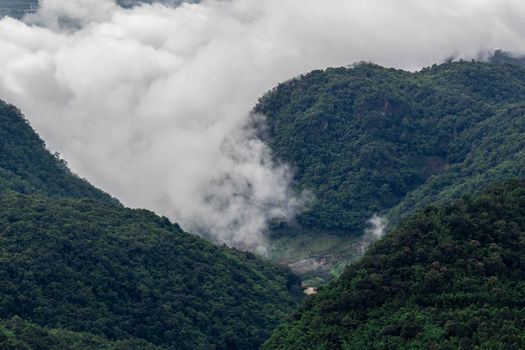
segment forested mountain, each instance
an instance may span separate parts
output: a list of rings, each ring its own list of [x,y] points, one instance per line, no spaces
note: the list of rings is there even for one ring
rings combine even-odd
[[[24,194],[35,194],[58,197],[90,198],[99,201],[119,203],[118,201],[72,173],[67,167],[66,163],[57,156],[49,153],[40,137],[35,133],[21,113],[17,108],[0,100],[0,194],[5,194],[9,192],[14,192]]]
[[[64,163],[46,151],[42,142],[15,108],[2,103],[0,107],[0,260],[0,302],[0,343],[3,347],[37,349],[54,348],[37,341],[43,333],[47,344],[69,342],[69,348],[86,349],[86,342],[99,342],[109,349],[143,348],[186,349],[253,349],[263,342],[278,323],[297,304],[298,279],[287,270],[273,265],[252,254],[214,245],[182,231],[179,226],[146,210],[128,209],[71,173]]]
[[[359,262],[349,266],[340,279],[325,287],[311,299],[286,323],[277,330],[263,348],[268,349],[452,349],[525,349],[525,212],[525,181],[510,181],[496,186],[476,197],[465,197],[448,206],[430,206],[402,222],[398,228],[373,245]]]
[[[525,296],[525,182],[507,182],[480,194],[492,181],[525,176],[525,65],[504,55],[484,62],[450,62],[413,73],[364,63],[351,67],[315,71],[282,84],[261,98],[254,111],[267,115],[267,125],[259,130],[278,158],[294,165],[297,188],[313,191],[318,201],[298,219],[300,231],[360,234],[367,219],[377,212],[388,215],[392,224],[417,212],[370,249],[362,259],[303,306],[264,346],[269,349],[453,348],[508,349],[525,347],[523,312]],[[271,332],[298,303],[299,279],[287,270],[271,264],[250,253],[215,246],[182,230],[178,225],[149,211],[124,208],[118,201],[72,173],[58,155],[52,155],[16,108],[0,101],[0,348],[18,349],[254,349],[264,342]],[[477,195],[443,206],[469,192]],[[337,240],[340,249],[354,254]],[[438,204],[420,211],[431,202]]]
[[[376,212],[387,214],[392,222],[432,202],[444,202],[466,193],[479,191],[494,180],[525,176],[525,67],[522,60],[517,60],[499,52],[489,63],[460,61],[436,65],[414,73],[363,63],[347,68],[334,68],[313,72],[281,84],[261,98],[254,111],[267,116],[267,126],[260,131],[278,158],[295,166],[297,187],[311,190],[318,200],[298,221],[304,227],[344,233],[361,233],[366,220]]]
[[[293,279],[287,280],[286,272],[261,260],[253,255],[219,247],[185,233],[176,225],[145,210],[133,210],[89,200],[61,199],[13,195],[0,198],[0,229],[2,233],[0,243],[0,316],[6,319],[16,315],[40,325],[86,332],[112,339],[141,338],[153,344],[179,349],[240,348],[248,349],[264,340],[268,333],[284,314],[292,309],[294,301],[286,289]]]

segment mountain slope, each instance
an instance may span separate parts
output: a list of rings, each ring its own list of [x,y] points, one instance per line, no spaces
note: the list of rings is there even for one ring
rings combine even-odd
[[[153,344],[182,349],[235,347],[247,349],[264,340],[268,333],[295,304],[287,289],[292,280],[287,280],[285,271],[262,261],[254,255],[214,246],[208,242],[185,233],[176,225],[145,210],[133,210],[89,200],[55,199],[15,195],[0,198],[0,279],[0,318],[9,318],[16,315],[40,325],[92,333],[111,339],[141,338]]]
[[[349,266],[339,280],[324,288],[273,334],[264,349],[454,349],[520,349],[525,347],[525,320],[522,315],[525,310],[525,181],[512,181],[494,187],[476,198],[466,197],[449,206],[431,206],[405,221],[395,230],[373,246],[358,263]]]
[[[70,171],[64,161],[49,153],[44,143],[31,127],[17,108],[0,100],[0,193],[13,192],[25,194],[35,194],[62,197],[90,198],[105,202],[118,202],[107,194],[89,184],[86,180],[81,179]]]
[[[343,233],[361,233],[367,219],[377,212],[387,214],[392,222],[433,201],[445,201],[472,190],[478,190],[491,181],[523,176],[525,167],[524,147],[525,121],[522,102],[525,98],[525,66],[517,64],[506,64],[501,55],[493,63],[471,62],[454,62],[438,65],[413,73],[363,63],[351,68],[335,68],[313,72],[279,85],[260,100],[254,111],[267,116],[267,127],[260,132],[270,145],[278,158],[295,165],[297,187],[310,190],[318,197],[315,205],[298,219],[303,227]]]
[[[7,321],[0,321],[0,348],[4,350],[34,350],[38,349],[53,350],[75,350],[79,349],[86,350],[151,350],[160,349],[142,340],[131,339],[113,342],[103,338],[94,336],[88,333],[81,333],[69,331],[61,329],[52,329],[44,328],[23,320],[17,316]]]
[[[8,325],[0,329],[0,341],[36,349],[58,348],[63,339],[79,341],[75,348],[85,348],[85,342],[93,339],[108,348],[127,349],[131,348],[196,349],[255,349],[269,336],[270,332],[297,303],[298,279],[287,270],[271,264],[252,254],[217,246],[182,231],[179,226],[146,210],[133,210],[124,207],[109,196],[72,174],[63,163],[45,150],[43,143],[14,107],[0,103],[0,302],[0,323]],[[19,317],[28,323],[27,331],[13,331],[8,320]],[[39,342],[30,342],[28,334],[47,333],[48,345],[41,347]]]

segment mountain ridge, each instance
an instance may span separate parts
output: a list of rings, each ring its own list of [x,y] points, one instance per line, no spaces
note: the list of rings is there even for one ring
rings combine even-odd
[[[267,126],[261,130],[261,135],[274,151],[276,159],[289,163],[295,170],[296,188],[311,190],[318,200],[313,207],[297,219],[303,228],[315,228],[329,232],[358,235],[362,232],[368,219],[375,213],[384,215],[394,224],[417,208],[422,208],[431,201],[442,201],[455,198],[469,191],[481,189],[492,181],[522,176],[524,164],[521,152],[514,151],[525,145],[522,137],[524,133],[520,105],[525,97],[525,68],[522,63],[508,64],[509,58],[502,53],[492,63],[473,61],[456,61],[432,66],[413,73],[362,62],[350,68],[345,67],[314,71],[278,85],[259,100],[253,112],[265,115]],[[476,150],[477,139],[484,139],[485,153]],[[490,124],[505,121],[505,125],[492,130]],[[468,186],[460,187],[461,182],[468,182]]]

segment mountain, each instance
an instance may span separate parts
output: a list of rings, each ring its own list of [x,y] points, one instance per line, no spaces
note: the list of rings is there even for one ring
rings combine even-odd
[[[512,349],[525,348],[525,246],[525,181],[510,181],[498,185],[475,197],[467,196],[449,205],[428,207],[402,222],[399,227],[372,246],[360,261],[348,267],[340,279],[323,288],[284,324],[277,329],[262,349]]]
[[[4,16],[11,16],[9,17],[19,18],[23,17],[25,13],[31,12],[35,10],[38,4],[38,0],[2,0],[0,4],[0,18]]]
[[[264,340],[271,328],[296,304],[287,289],[287,273],[253,255],[216,246],[183,232],[178,226],[145,210],[132,210],[109,204],[80,199],[54,199],[13,195],[0,198],[0,229],[2,233],[0,249],[0,318],[17,316],[43,326],[91,333],[112,340],[133,337],[144,339],[152,344],[179,349],[212,348],[239,348],[248,349]]]
[[[253,112],[266,115],[266,126],[260,129],[261,136],[268,142],[278,159],[292,164],[295,170],[296,188],[311,190],[318,201],[298,219],[299,229],[287,228],[294,233],[315,229],[321,232],[356,235],[362,232],[368,219],[375,213],[385,215],[394,224],[415,210],[433,202],[446,202],[467,193],[480,191],[493,181],[525,176],[525,66],[522,61],[498,51],[489,62],[465,61],[449,62],[413,72],[384,68],[370,63],[361,63],[354,66],[314,71],[281,84],[261,98]]]
[[[64,161],[60,159],[58,154],[53,155],[45,148],[45,144],[33,130],[17,108],[0,100],[0,194],[12,192],[24,194],[35,194],[56,197],[90,198],[99,201],[111,203],[119,203],[116,199],[89,184],[86,180],[80,178],[71,172]]]
[[[516,65],[525,66],[525,56],[515,54],[501,50],[495,50],[493,54],[487,58],[490,63],[511,64]]]
[[[269,335],[271,330],[296,306],[300,292],[298,279],[286,269],[275,266],[252,254],[214,245],[184,231],[176,224],[149,211],[128,209],[70,172],[63,161],[47,152],[43,143],[17,109],[1,102],[0,110],[0,307],[0,341],[27,343],[27,348],[46,349],[53,347],[31,345],[31,334],[46,334],[49,344],[62,339],[77,339],[79,344],[69,348],[84,349],[83,341],[94,339],[108,348],[130,349],[131,345],[121,345],[129,340],[138,348],[187,349],[256,349]]]

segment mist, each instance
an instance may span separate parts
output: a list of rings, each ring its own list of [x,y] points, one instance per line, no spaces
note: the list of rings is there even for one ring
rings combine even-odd
[[[314,69],[352,64],[357,61],[370,61],[387,66],[413,70],[451,58],[473,59],[497,49],[523,54],[525,49],[525,3],[518,1],[447,0],[443,1],[399,0],[358,1],[342,0],[255,0],[207,1],[176,6],[155,4],[123,9],[110,0],[43,0],[39,12],[18,20],[6,17],[0,20],[0,98],[18,106],[43,138],[52,152],[59,151],[75,172],[132,207],[144,207],[169,217],[187,230],[211,237],[216,241],[265,253],[265,236],[269,223],[276,220],[289,221],[308,206],[309,195],[291,190],[292,168],[273,159],[271,152],[255,135],[252,125],[253,117],[250,112],[259,97],[278,83]]]
[[[357,248],[358,256],[364,255],[369,246],[374,242],[380,239],[386,232],[388,221],[385,217],[380,216],[376,213],[366,221],[366,226],[364,230],[364,234],[360,237],[357,243]]]

